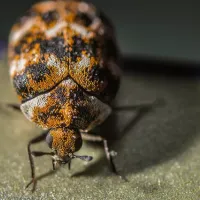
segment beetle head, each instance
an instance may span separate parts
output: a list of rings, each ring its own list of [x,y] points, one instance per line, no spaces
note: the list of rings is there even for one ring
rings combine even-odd
[[[71,159],[76,158],[77,158],[81,159],[85,161],[89,161],[93,159],[92,158],[91,156],[81,156],[73,154],[81,148],[82,144],[82,139],[79,131],[75,129],[63,128],[56,128],[50,130],[46,138],[46,141],[51,149],[53,150],[54,154],[52,158],[53,158],[54,162],[61,164],[65,164],[71,161]]]

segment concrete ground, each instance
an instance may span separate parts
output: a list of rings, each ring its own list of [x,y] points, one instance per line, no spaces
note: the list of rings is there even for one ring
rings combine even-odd
[[[55,174],[51,170],[51,161],[49,157],[36,158],[36,170],[39,181],[36,190],[33,194],[30,189],[24,190],[25,186],[30,180],[30,170],[26,148],[27,143],[30,139],[39,134],[41,130],[27,120],[22,114],[7,107],[2,103],[0,106],[0,200],[27,200],[31,199],[82,200],[134,200],[200,200],[200,133],[200,83],[198,79],[165,76],[163,75],[154,75],[125,73],[121,85],[120,91],[117,97],[117,105],[136,105],[148,103],[153,103],[155,99],[164,99],[164,103],[155,103],[150,106],[138,107],[134,110],[119,112],[113,115],[104,126],[103,133],[108,136],[111,141],[111,148],[119,153],[114,159],[117,169],[129,180],[126,182],[114,175],[109,171],[102,147],[97,144],[85,143],[79,154],[84,154],[93,156],[94,160],[88,163],[78,160],[73,160],[71,172],[66,166],[60,168]],[[6,62],[1,60],[0,69],[0,102],[18,102],[11,87],[8,75],[8,68]],[[41,150],[49,150],[46,144],[42,143],[34,146],[34,149]]]

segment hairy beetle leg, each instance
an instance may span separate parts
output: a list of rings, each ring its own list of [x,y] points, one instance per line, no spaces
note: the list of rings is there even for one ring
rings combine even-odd
[[[68,163],[68,168],[70,171],[71,167],[71,159]]]
[[[31,178],[32,180],[27,184],[26,188],[28,188],[32,183],[33,185],[32,192],[35,190],[36,184],[35,167],[34,162],[34,156],[38,156],[47,155],[47,153],[43,152],[32,152],[31,149],[31,145],[34,144],[38,143],[44,140],[45,140],[46,136],[48,133],[48,131],[45,131],[44,133],[30,140],[27,147],[28,151],[29,160],[31,169]],[[49,153],[48,154],[49,156]]]
[[[55,172],[56,169],[56,164],[54,159],[52,159],[52,167]]]
[[[21,112],[20,107],[20,105],[18,104],[7,103],[6,105],[11,108],[13,109]]]
[[[94,142],[103,142],[105,154],[109,164],[109,166],[112,172],[117,175],[122,179],[126,181],[128,180],[123,176],[118,173],[116,169],[115,165],[113,161],[113,157],[112,153],[109,149],[107,140],[104,138],[100,136],[97,136],[86,133],[81,133],[82,139],[87,141]]]

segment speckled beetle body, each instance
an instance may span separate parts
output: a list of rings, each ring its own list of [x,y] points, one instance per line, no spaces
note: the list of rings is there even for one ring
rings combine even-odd
[[[9,43],[9,56],[10,74],[13,85],[21,102],[21,110],[28,119],[43,128],[48,130],[46,140],[53,151],[53,160],[54,164],[58,162],[69,162],[72,158],[77,157],[87,160],[91,160],[91,157],[82,156],[75,156],[73,153],[81,148],[82,141],[80,132],[87,132],[103,122],[111,112],[111,103],[115,96],[119,87],[119,55],[114,33],[112,26],[105,16],[92,5],[83,1],[63,0],[56,1],[46,1],[35,4],[13,27],[10,34]],[[32,154],[30,155],[31,166],[33,164]],[[32,183],[34,181],[33,168],[32,166]],[[30,151],[30,146],[35,140],[29,143],[28,151]]]

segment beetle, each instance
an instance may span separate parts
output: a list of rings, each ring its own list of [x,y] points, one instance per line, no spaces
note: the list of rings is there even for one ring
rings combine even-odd
[[[87,161],[93,160],[91,156],[81,155],[74,154],[82,147],[82,139],[103,142],[106,155],[111,167],[112,171],[117,174],[107,143],[106,139],[96,135],[91,135],[89,132],[97,126],[101,125],[112,112],[112,102],[116,95],[120,84],[120,55],[113,26],[104,14],[100,11],[92,4],[77,0],[51,0],[39,2],[33,5],[28,12],[15,23],[10,31],[8,53],[9,71],[12,83],[20,102],[20,109],[27,119],[33,122],[45,130],[45,132],[29,141],[27,149],[31,168],[31,180],[27,187],[32,183],[34,188],[36,183],[34,159],[35,156],[51,155],[54,170],[59,165],[68,163],[69,167],[72,159],[77,158]],[[30,150],[32,145],[45,139],[52,152],[43,152]]]

